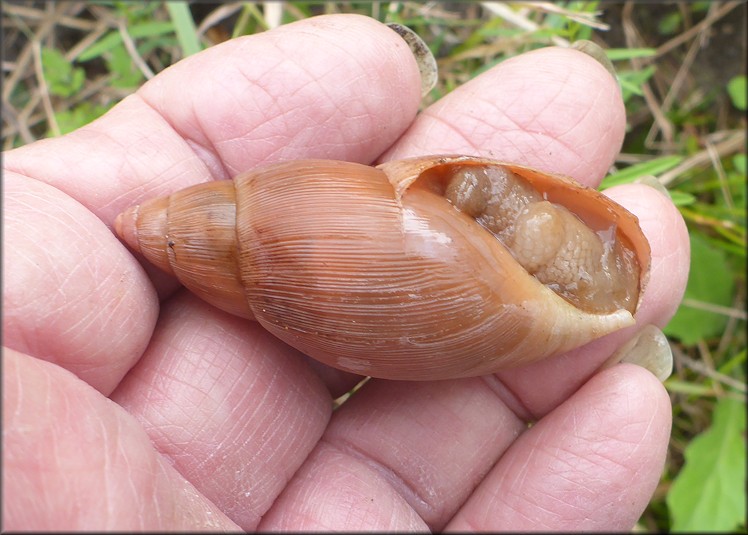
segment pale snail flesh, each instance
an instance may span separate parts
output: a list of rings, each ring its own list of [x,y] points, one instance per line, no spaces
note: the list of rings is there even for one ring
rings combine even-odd
[[[635,216],[605,196],[570,179],[513,164],[468,156],[430,156],[384,163],[376,167],[340,161],[312,160],[285,162],[253,170],[230,181],[210,181],[128,209],[115,221],[116,232],[134,249],[168,273],[174,274],[188,289],[218,308],[256,321],[285,342],[317,360],[346,371],[387,379],[430,380],[482,375],[559,354],[631,324],[649,273],[650,249]]]

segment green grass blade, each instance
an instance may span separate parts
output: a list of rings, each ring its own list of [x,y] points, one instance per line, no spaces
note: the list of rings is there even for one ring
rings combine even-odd
[[[608,49],[604,51],[611,61],[615,61],[628,60],[634,58],[650,57],[656,54],[656,49],[650,48],[636,48],[626,49],[617,48],[613,49]]]
[[[678,165],[684,159],[680,156],[673,155],[652,159],[652,160],[630,166],[607,177],[602,181],[601,189],[605,189],[613,186],[632,182],[641,176],[650,175],[656,176]]]
[[[175,29],[184,57],[194,54],[202,50],[202,46],[197,36],[197,30],[189,8],[189,4],[187,3],[172,1],[167,1],[166,5]]]
[[[696,197],[690,193],[677,190],[668,190],[672,201],[675,206],[687,206],[695,203]]]
[[[96,58],[122,44],[122,38],[119,32],[115,30],[107,34],[102,38],[94,43],[78,56],[77,61],[84,62]],[[170,22],[149,22],[138,24],[128,28],[128,32],[133,39],[166,34],[174,31],[174,25]]]

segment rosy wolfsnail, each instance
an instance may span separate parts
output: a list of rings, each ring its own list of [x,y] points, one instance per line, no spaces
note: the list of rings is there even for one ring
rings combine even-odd
[[[124,241],[203,299],[227,312],[258,321],[277,337],[319,361],[347,371],[389,379],[428,380],[480,375],[558,354],[634,323],[633,316],[648,276],[651,252],[635,216],[597,191],[577,184],[572,180],[513,164],[466,156],[430,156],[384,163],[376,167],[346,162],[313,160],[279,163],[245,173],[233,180],[204,183],[128,209],[116,219],[115,228]]]

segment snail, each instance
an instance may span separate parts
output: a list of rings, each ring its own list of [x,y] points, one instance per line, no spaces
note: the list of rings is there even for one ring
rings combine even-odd
[[[279,338],[307,355],[339,369],[379,378],[410,380],[431,380],[482,375],[559,354],[634,323],[634,315],[649,274],[650,249],[635,216],[599,192],[563,177],[514,164],[467,156],[430,156],[387,162],[375,167],[332,160],[300,160],[267,165],[229,180],[207,182],[127,209],[116,218],[115,231],[131,248],[168,273],[175,275],[190,291],[222,310],[256,321]]]

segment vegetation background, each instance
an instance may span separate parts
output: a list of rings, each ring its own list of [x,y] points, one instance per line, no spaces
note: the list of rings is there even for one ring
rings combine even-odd
[[[10,149],[44,137],[62,135],[98,117],[156,73],[187,55],[234,37],[265,31],[281,24],[323,13],[353,12],[409,26],[425,40],[438,60],[438,84],[424,100],[425,106],[481,72],[510,57],[535,48],[589,39],[603,46],[616,68],[627,108],[628,131],[623,150],[602,187],[651,175],[668,191],[687,222],[691,238],[692,262],[688,289],[678,313],[666,330],[674,353],[675,371],[665,384],[672,398],[674,423],[667,464],[654,497],[634,531],[746,531],[746,132],[746,2],[611,3],[607,2],[235,2],[220,4],[161,2],[6,1],[2,6],[3,52],[2,123],[3,149]]]

